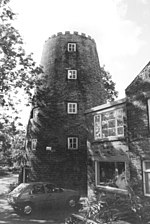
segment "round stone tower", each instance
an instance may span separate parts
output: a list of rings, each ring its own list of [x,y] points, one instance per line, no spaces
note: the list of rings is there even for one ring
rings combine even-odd
[[[38,180],[49,180],[58,184],[64,187],[79,188],[82,190],[86,191],[87,183],[87,128],[84,113],[86,109],[105,103],[105,92],[102,81],[99,61],[95,41],[91,37],[84,34],[79,35],[76,31],[72,35],[69,31],[64,34],[60,33],[49,38],[45,43],[43,50],[41,64],[43,65],[46,81],[42,89],[37,89],[37,96],[32,110],[27,132],[28,140],[27,148],[31,164],[31,177]]]

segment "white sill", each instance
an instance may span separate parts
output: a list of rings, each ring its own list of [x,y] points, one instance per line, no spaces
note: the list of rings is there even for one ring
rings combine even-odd
[[[146,194],[145,192],[144,196],[149,197],[150,197],[150,194]]]
[[[98,185],[95,187],[100,190],[107,191],[108,192],[121,194],[128,195],[128,190],[121,189],[113,187],[108,186],[104,186]]]
[[[116,136],[112,137],[114,136],[105,138],[94,139],[94,142],[99,142],[112,141],[118,140],[125,139],[125,138],[124,134],[123,136]]]

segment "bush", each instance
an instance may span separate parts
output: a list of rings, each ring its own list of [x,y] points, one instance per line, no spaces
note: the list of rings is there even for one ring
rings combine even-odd
[[[8,193],[9,193],[15,189],[18,185],[18,183],[14,182],[13,183],[9,185],[9,188]]]
[[[150,223],[150,200],[145,198],[145,197],[142,198],[135,194],[135,193],[130,186],[128,190],[129,194],[127,195],[122,195],[110,193],[97,193],[97,201],[93,196],[94,200],[93,201],[91,200],[84,204],[82,208],[79,212],[79,217],[78,215],[76,216],[72,215],[66,222],[68,224],[80,224],[93,222],[98,223],[108,223],[110,224],[115,222],[119,224],[119,220],[128,222],[131,224],[146,224]]]

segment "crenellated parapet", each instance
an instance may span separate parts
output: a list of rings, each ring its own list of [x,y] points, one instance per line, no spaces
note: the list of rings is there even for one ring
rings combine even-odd
[[[81,34],[76,31],[72,32],[72,33],[69,31],[65,31],[65,33],[59,32],[56,34],[54,34],[47,39],[49,40],[50,39],[56,38],[62,36],[75,35],[85,39],[88,39],[94,42],[95,44],[95,40],[90,36],[85,34],[86,33],[81,33]],[[48,40],[45,41],[46,43],[47,41]]]

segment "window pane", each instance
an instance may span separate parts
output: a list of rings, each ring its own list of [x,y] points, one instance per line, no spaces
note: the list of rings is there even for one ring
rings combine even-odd
[[[123,109],[119,109],[117,110],[116,111],[116,117],[118,118],[122,118],[123,116]]]
[[[124,134],[124,130],[123,127],[119,127],[118,129],[117,127],[117,131],[118,135],[123,135]]]
[[[146,171],[148,169],[150,169],[150,162],[145,162],[145,167]]]
[[[116,136],[116,132],[115,128],[110,129],[108,131],[108,135],[111,136]]]
[[[102,131],[103,137],[104,138],[109,136],[108,130],[106,129],[105,129]]]
[[[115,120],[109,120],[108,124],[109,128],[114,127],[115,127]]]
[[[150,173],[145,173],[145,189],[147,194],[150,194]]]
[[[111,119],[115,118],[115,115],[114,111],[109,112],[107,113],[108,119]]]
[[[106,121],[102,121],[102,129],[104,129],[108,128],[108,122]]]
[[[122,189],[125,188],[125,163],[123,162],[100,162],[100,171],[99,169],[100,177],[100,184],[103,185],[114,187],[118,188],[118,187]]]
[[[100,115],[96,115],[95,118],[95,122],[100,122]]]
[[[116,165],[118,170],[118,174],[122,174],[125,170],[125,163],[123,162],[117,162]]]
[[[107,182],[112,182],[113,177],[115,177],[115,163],[109,162],[101,162],[100,165],[100,182],[109,183]]]
[[[35,185],[33,187],[33,192],[32,190],[33,194],[41,194],[45,193],[44,190],[44,186],[40,184]]]
[[[97,139],[101,138],[101,126],[100,119],[101,121],[100,116],[101,115],[96,115],[95,118],[95,123],[94,124],[95,128],[94,126],[95,134],[94,132],[95,136],[95,139]]]
[[[117,126],[123,126],[123,120],[121,119],[117,119]]]

